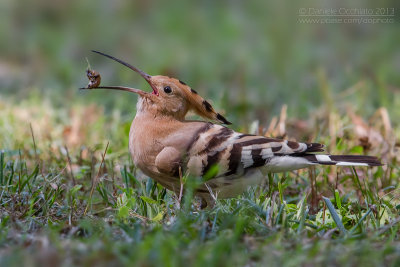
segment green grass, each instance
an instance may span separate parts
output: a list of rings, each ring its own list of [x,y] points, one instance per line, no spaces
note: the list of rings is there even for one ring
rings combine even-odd
[[[327,132],[317,128],[309,129],[318,141],[327,143],[333,153],[376,153],[381,155],[387,164],[382,167],[357,169],[325,167],[284,174],[268,175],[264,184],[251,188],[237,198],[218,200],[214,208],[203,210],[199,209],[199,201],[193,198],[191,192],[196,185],[191,182],[195,177],[187,177],[185,185],[186,193],[180,203],[176,196],[151,180],[142,176],[131,163],[127,150],[127,132],[129,120],[121,120],[119,114],[105,115],[96,107],[70,107],[76,114],[52,107],[23,103],[19,105],[2,102],[3,115],[0,120],[2,144],[15,149],[2,149],[0,155],[0,265],[43,264],[103,265],[120,264],[137,264],[149,266],[205,266],[240,266],[249,265],[291,266],[308,265],[351,266],[398,265],[400,261],[399,223],[400,215],[398,178],[400,173],[397,156],[384,151],[384,145],[375,143],[366,152],[351,129],[337,136],[333,145]],[[344,129],[350,124],[348,116],[339,119]],[[52,112],[45,121],[41,119],[45,110]],[[328,123],[325,118],[319,118],[319,123]],[[101,145],[95,141],[105,141]],[[82,139],[75,140],[75,135]],[[331,114],[331,118],[339,115]]]

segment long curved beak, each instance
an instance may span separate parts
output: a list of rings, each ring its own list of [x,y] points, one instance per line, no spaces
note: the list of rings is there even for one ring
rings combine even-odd
[[[92,50],[92,52],[96,53],[109,58],[123,65],[140,74],[149,84],[152,88],[153,92],[153,94],[158,95],[159,95],[158,90],[152,83],[151,80],[152,76],[135,67],[130,64],[123,61],[114,57],[98,51]],[[121,88],[125,88],[127,87],[115,86],[111,86],[109,87],[100,87],[98,88],[108,89],[112,89],[129,91],[137,93],[139,93],[140,90],[137,89],[133,90],[126,90]]]
[[[98,89],[106,89],[117,90],[126,91],[130,92],[135,93],[143,97],[149,97],[151,94],[147,92],[135,88],[120,86],[100,86],[92,88],[84,87],[78,89],[83,90],[91,89],[89,90]]]

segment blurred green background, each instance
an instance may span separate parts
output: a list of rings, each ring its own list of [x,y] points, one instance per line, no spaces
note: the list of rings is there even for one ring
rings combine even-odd
[[[53,103],[55,107],[67,107],[77,103],[95,103],[106,108],[106,113],[117,108],[130,120],[135,110],[136,96],[120,92],[106,91],[79,92],[77,88],[87,84],[85,73],[87,56],[93,68],[102,73],[102,85],[126,85],[149,90],[148,86],[138,75],[116,63],[90,52],[94,49],[116,56],[142,69],[150,74],[167,74],[183,80],[225,112],[230,120],[236,123],[247,123],[249,119],[260,119],[264,126],[270,117],[277,114],[283,104],[288,104],[288,115],[305,118],[318,107],[328,104],[328,108],[342,109],[348,104],[366,117],[372,114],[381,105],[387,107],[393,122],[397,125],[400,117],[400,68],[399,1],[356,1],[346,2],[308,1],[299,2],[287,1],[148,1],[93,1],[59,0],[52,1],[2,0],[0,4],[0,97],[12,101],[19,102],[23,99],[35,99],[39,103],[45,100]],[[386,7],[395,8],[394,23],[328,24],[299,23],[299,8],[335,8],[344,7],[367,8]]]

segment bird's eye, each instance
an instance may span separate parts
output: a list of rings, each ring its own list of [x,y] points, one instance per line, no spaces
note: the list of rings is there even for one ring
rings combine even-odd
[[[164,92],[168,94],[172,92],[172,90],[170,86],[165,86],[164,88]]]

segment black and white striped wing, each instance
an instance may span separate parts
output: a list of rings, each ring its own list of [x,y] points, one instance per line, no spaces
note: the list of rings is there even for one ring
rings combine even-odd
[[[298,156],[311,152],[319,152],[323,151],[323,145],[315,143],[300,143],[291,141],[246,134],[237,133],[230,129],[219,125],[212,124],[208,124],[202,128],[188,149],[188,157],[187,168],[191,174],[199,176],[206,174],[211,167],[218,165],[218,170],[217,177],[242,175],[248,170],[254,168],[262,167],[268,171],[277,172],[303,168],[311,164],[308,160]]]

